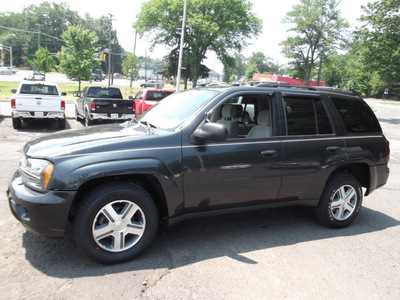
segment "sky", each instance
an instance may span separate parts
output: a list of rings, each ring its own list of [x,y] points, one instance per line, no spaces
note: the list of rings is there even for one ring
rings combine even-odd
[[[250,0],[253,5],[252,11],[255,15],[263,20],[263,28],[262,32],[256,39],[247,41],[251,44],[247,48],[243,50],[243,55],[248,58],[254,52],[261,52],[268,56],[281,65],[287,64],[287,60],[281,53],[282,48],[279,44],[288,37],[287,29],[289,28],[289,24],[283,24],[282,21],[288,12],[292,10],[293,6],[299,3],[299,0]],[[117,34],[119,42],[126,51],[133,52],[135,32],[132,26],[141,7],[142,3],[148,0],[113,0],[109,1],[87,0],[49,0],[47,2],[66,3],[70,9],[78,12],[82,17],[87,13],[94,18],[105,16],[113,15],[113,28],[117,29]],[[376,0],[342,0],[339,6],[342,15],[351,25],[353,30],[359,24],[357,20],[363,13],[361,6]],[[138,37],[136,45],[136,56],[143,56],[147,55],[154,58],[161,58],[168,53],[168,49],[162,46],[156,46],[151,53],[149,49],[149,42]],[[21,0],[5,1],[3,0],[0,6],[0,12],[21,12],[23,8],[33,4],[38,6],[42,2],[46,2],[41,0]],[[208,59],[204,62],[208,67],[222,74],[222,65],[211,52],[207,54]]]

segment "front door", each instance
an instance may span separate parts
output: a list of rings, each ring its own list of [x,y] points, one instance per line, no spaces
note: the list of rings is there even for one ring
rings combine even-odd
[[[256,111],[265,110],[263,116],[268,115],[272,122],[263,121],[254,124],[242,123],[244,111],[235,116],[225,116],[224,125],[231,127],[227,122],[237,122],[240,128],[233,132],[239,132],[238,136],[232,137],[223,142],[207,142],[203,145],[195,145],[189,142],[183,145],[183,166],[185,206],[185,213],[196,212],[262,204],[275,201],[280,189],[282,173],[282,145],[281,138],[274,135],[277,115],[272,110],[276,107],[273,103],[274,97],[270,95],[255,94],[247,95],[252,99],[256,98]],[[230,99],[226,99],[225,103],[232,105]],[[250,134],[250,130],[256,131],[258,134]],[[214,111],[224,110],[216,107]],[[218,117],[212,119],[218,122]],[[263,134],[264,130],[270,134]]]

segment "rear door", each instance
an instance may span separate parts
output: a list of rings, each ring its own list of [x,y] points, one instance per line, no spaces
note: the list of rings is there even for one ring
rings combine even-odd
[[[328,113],[329,107],[323,98],[314,94],[304,95],[285,93],[282,100],[286,129],[282,136],[283,148],[283,175],[282,186],[279,196],[279,200],[292,201],[299,201],[318,200],[327,181],[330,175],[337,165],[346,160],[345,145],[343,138],[336,134],[336,130]]]

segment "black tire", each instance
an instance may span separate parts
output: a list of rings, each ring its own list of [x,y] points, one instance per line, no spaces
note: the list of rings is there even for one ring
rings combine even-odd
[[[317,207],[314,208],[314,215],[321,223],[329,227],[336,228],[342,228],[347,226],[353,222],[359,213],[362,203],[363,197],[362,188],[358,180],[353,176],[349,174],[336,174],[331,178],[327,184]]]
[[[66,128],[66,119],[58,119],[57,122],[58,128],[62,130]]]
[[[83,118],[79,115],[77,107],[75,105],[75,116],[77,121],[79,121]]]
[[[86,127],[90,126],[94,124],[94,120],[90,119],[89,112],[86,111],[85,114],[85,118],[84,122],[85,120],[85,125]]]
[[[12,124],[14,129],[20,129],[22,127],[22,123],[21,119],[17,118],[12,118]]]
[[[120,263],[132,259],[138,255],[150,245],[156,234],[158,229],[158,210],[153,200],[149,194],[137,185],[126,183],[111,183],[100,186],[87,195],[78,208],[74,223],[74,234],[77,245],[85,254],[94,260],[104,264]],[[119,243],[116,243],[116,238],[120,238]]]

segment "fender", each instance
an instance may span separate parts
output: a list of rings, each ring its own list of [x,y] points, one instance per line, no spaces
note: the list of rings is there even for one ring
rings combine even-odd
[[[149,175],[157,179],[163,190],[168,206],[168,210],[170,214],[174,214],[176,208],[182,206],[184,201],[183,195],[182,178],[182,173],[180,168],[180,164],[167,164],[160,160],[155,158],[133,158],[129,159],[102,161],[80,166],[70,171],[66,170],[65,165],[71,162],[67,162],[56,165],[59,167],[60,172],[55,171],[50,188],[60,190],[78,191],[82,185],[91,181],[104,178],[118,176],[122,178],[125,176],[132,176]]]

